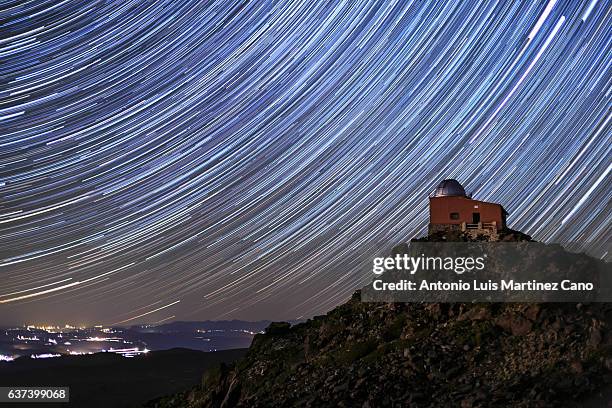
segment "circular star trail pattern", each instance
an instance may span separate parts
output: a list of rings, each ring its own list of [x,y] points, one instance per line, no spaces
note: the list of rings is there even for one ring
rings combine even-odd
[[[609,1],[547,1],[542,2],[360,1],[351,2],[45,1],[1,2],[0,10],[0,322],[139,323],[183,319],[289,319],[325,312],[346,298],[359,284],[358,272],[374,255],[427,230],[427,196],[442,178],[458,178],[476,198],[502,203],[509,212],[509,225],[545,242],[561,242],[604,258],[609,255],[611,195],[610,76],[612,32]]]

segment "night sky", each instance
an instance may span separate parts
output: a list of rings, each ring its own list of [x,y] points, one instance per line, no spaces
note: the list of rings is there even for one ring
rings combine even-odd
[[[357,271],[383,250],[427,231],[427,195],[443,178],[458,178],[477,199],[501,202],[509,212],[508,224],[542,241],[566,243],[606,258],[611,236],[612,163],[610,120],[612,5],[609,1],[457,2],[349,2],[297,1],[270,2],[124,1],[0,1],[0,323],[122,324],[201,319],[291,319],[324,313],[347,298],[358,285]]]

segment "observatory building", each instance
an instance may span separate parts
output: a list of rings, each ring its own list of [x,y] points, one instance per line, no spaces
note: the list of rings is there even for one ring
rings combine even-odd
[[[494,203],[476,200],[467,195],[463,187],[456,179],[446,179],[441,182],[429,198],[430,219],[429,226],[429,234],[445,231],[462,231],[474,237],[481,235],[496,239],[499,231],[506,228],[506,212],[502,205]]]

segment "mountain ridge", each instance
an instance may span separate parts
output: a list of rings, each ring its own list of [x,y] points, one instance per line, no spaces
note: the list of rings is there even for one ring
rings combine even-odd
[[[578,406],[612,384],[612,338],[610,334],[612,304],[605,303],[361,303],[358,290],[349,301],[326,314],[292,326],[286,322],[272,323],[263,334],[256,335],[246,356],[232,365],[222,365],[205,373],[201,386],[180,395],[152,401],[148,407],[278,407],[289,406],[312,407],[393,407],[397,406],[434,407],[459,406],[463,408],[493,406],[537,407]],[[527,235],[510,230],[501,235],[506,241],[531,240]],[[430,236],[425,239],[440,241],[442,236]],[[461,240],[466,237],[456,236],[450,240]]]

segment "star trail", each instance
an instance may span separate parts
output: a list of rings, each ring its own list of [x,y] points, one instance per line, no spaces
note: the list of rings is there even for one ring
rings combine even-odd
[[[510,2],[476,1],[211,2],[161,1],[0,1],[0,322],[64,323],[103,323],[209,319],[289,319],[325,313],[360,286],[355,272],[374,256],[427,230],[427,196],[441,179],[456,178],[477,198],[502,203],[509,212],[508,225],[544,242],[558,242],[599,257],[609,258],[612,191],[610,122],[612,3],[602,0]]]

